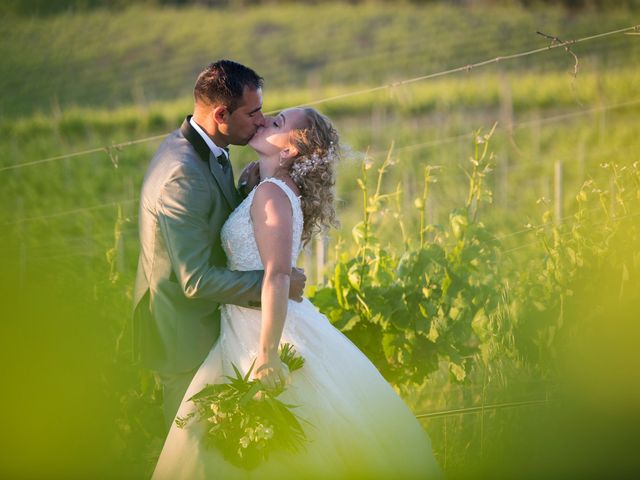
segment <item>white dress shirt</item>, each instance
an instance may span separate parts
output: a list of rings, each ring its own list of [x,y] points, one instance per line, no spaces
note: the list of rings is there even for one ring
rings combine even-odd
[[[199,134],[203,139],[216,158],[223,152],[228,161],[229,160],[229,156],[227,151],[222,148],[217,146],[201,127],[193,120],[193,116],[189,120],[191,125]]]

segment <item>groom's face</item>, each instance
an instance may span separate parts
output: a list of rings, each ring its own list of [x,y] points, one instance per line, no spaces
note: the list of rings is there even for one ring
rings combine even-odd
[[[258,128],[264,125],[264,117],[262,111],[262,90],[245,87],[242,99],[236,109],[227,116],[227,135],[229,140],[229,144],[240,145],[246,145],[256,132]]]

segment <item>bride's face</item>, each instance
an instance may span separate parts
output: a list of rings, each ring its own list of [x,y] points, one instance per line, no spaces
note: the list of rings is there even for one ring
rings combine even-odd
[[[300,128],[305,119],[305,114],[302,109],[294,108],[283,111],[275,117],[265,117],[265,123],[264,127],[260,127],[252,138],[249,144],[258,154],[267,157],[277,156],[283,150],[290,146],[290,131]]]

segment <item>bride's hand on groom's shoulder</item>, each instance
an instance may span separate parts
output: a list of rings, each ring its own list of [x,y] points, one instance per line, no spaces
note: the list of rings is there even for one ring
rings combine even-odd
[[[252,161],[244,168],[239,177],[238,182],[238,188],[245,196],[249,194],[255,187],[260,181],[260,176],[259,163],[256,161]]]
[[[294,267],[293,266],[290,277],[289,294],[289,298],[297,302],[301,302],[303,295],[306,282],[306,276],[304,270]]]

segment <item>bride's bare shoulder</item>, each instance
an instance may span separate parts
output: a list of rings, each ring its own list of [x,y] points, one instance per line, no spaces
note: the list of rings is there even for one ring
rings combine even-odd
[[[264,181],[256,187],[251,206],[252,217],[256,214],[261,214],[274,219],[283,215],[291,216],[293,212],[291,202],[288,195],[281,186],[271,181]]]

